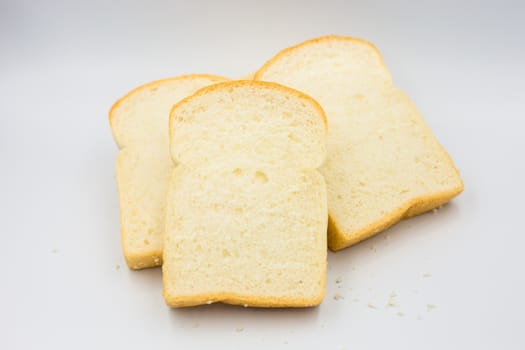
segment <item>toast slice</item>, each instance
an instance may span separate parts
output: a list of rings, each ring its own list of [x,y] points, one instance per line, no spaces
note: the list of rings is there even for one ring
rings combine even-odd
[[[328,212],[324,179],[316,169],[324,161],[326,149],[326,122],[324,113],[317,102],[297,91],[272,83],[238,81],[218,84],[205,88],[174,106],[170,120],[171,153],[177,165],[169,190],[163,266],[163,293],[168,306],[179,307],[219,302],[260,307],[305,307],[319,304],[324,296],[326,272],[326,236]]]
[[[108,114],[114,138],[120,150],[116,162],[116,174],[119,196],[122,246],[127,265],[134,270],[161,265],[162,261],[162,239],[165,223],[166,194],[170,177],[173,170],[173,163],[169,154],[169,137],[168,126],[171,107],[177,102],[205,86],[227,80],[226,78],[207,75],[189,75],[152,82],[134,89],[115,103]]]
[[[255,75],[255,80],[276,82],[303,91],[317,100],[325,110],[329,123],[328,149],[327,160],[320,169],[327,183],[329,209],[328,245],[333,250],[338,250],[355,244],[385,229],[401,220],[435,208],[449,201],[463,190],[463,183],[450,157],[433,135],[414,105],[406,95],[392,85],[391,77],[377,49],[370,43],[354,38],[335,36],[328,36],[311,40],[282,51],[264,65]]]

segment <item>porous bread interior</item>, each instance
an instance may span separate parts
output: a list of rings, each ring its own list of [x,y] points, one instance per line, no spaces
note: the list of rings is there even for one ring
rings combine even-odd
[[[116,171],[121,217],[121,238],[124,255],[129,268],[136,269],[156,266],[162,264],[162,237],[165,226],[166,194],[170,177],[173,170],[173,163],[169,153],[169,112],[174,104],[203,87],[227,79],[219,77],[203,75],[191,75],[156,81],[142,86],[132,91],[117,102],[110,111],[110,122],[115,140],[120,149],[116,163]]]
[[[332,250],[342,249],[369,237],[394,224],[403,218],[419,214],[445,203],[463,190],[463,183],[451,159],[435,138],[411,101],[405,94],[393,86],[391,77],[376,47],[362,40],[345,37],[330,36],[312,40],[283,51],[273,58],[256,73],[255,79],[280,83],[305,92],[317,100],[325,111],[329,122],[328,151],[326,162],[320,169],[327,183],[329,211],[330,215],[328,243]]]
[[[188,99],[198,99],[200,103],[182,103],[174,107],[177,112],[172,114],[170,133],[172,138],[171,151],[175,162],[188,165],[226,158],[232,158],[236,161],[257,159],[258,162],[290,167],[314,169],[321,165],[326,155],[326,121],[319,115],[324,115],[318,104],[310,98],[300,93],[275,84],[247,81],[238,81],[234,83],[218,84]],[[211,89],[218,89],[217,93],[212,93]],[[279,109],[280,105],[287,107]]]
[[[269,307],[298,307],[318,305],[324,296],[326,272],[326,238],[327,216],[326,190],[324,180],[315,168],[323,162],[326,134],[322,111],[310,98],[300,96],[295,92],[275,85],[250,82],[233,82],[209,87],[175,106],[171,114],[172,146],[173,157],[178,163],[169,189],[163,270],[164,296],[168,305],[174,307],[189,306],[214,302]]]

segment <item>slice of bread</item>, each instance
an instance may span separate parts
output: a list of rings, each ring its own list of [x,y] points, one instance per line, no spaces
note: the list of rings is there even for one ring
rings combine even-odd
[[[164,246],[163,293],[168,306],[179,307],[217,302],[262,307],[300,307],[318,305],[324,296],[326,272],[326,236],[328,212],[324,179],[316,169],[324,161],[326,149],[326,122],[324,113],[317,102],[297,91],[272,83],[237,81],[213,85],[203,89],[173,107],[170,118],[171,154],[177,164],[168,194],[167,224]]]
[[[207,75],[189,75],[152,82],[134,89],[115,103],[108,114],[114,138],[120,150],[116,162],[116,175],[119,195],[122,245],[127,265],[133,269],[138,269],[160,265],[162,261],[162,236],[164,231],[165,221],[166,192],[173,167],[173,163],[169,154],[169,134],[168,130],[170,109],[177,102],[205,86],[227,80],[226,78]]]
[[[316,99],[325,110],[329,123],[328,150],[327,160],[320,170],[327,182],[329,211],[328,245],[334,251],[350,246],[383,230],[403,219],[430,210],[447,202],[463,190],[463,183],[451,159],[433,135],[413,104],[405,94],[393,86],[391,77],[378,51],[372,44],[358,39],[336,36],[329,36],[308,41],[280,52],[263,66],[255,75],[255,80],[277,82],[305,92]]]

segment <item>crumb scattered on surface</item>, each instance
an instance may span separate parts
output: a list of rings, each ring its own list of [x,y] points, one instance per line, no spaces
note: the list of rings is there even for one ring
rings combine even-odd
[[[434,215],[438,213],[438,208],[434,208],[432,211]]]
[[[248,306],[248,304],[243,304],[243,307],[247,308]]]
[[[401,317],[405,315],[404,314],[402,311],[398,311],[396,314],[396,315]]]
[[[432,276],[430,273],[427,272],[423,274],[424,279],[425,278],[428,278]]]
[[[417,320],[422,320],[422,317],[419,313],[416,317]]]
[[[333,299],[337,301],[338,300],[344,299],[345,298],[341,295],[342,294],[336,293],[333,298]]]
[[[119,265],[121,264],[116,264],[115,268],[117,269],[115,270],[119,270],[121,266]]]
[[[200,324],[199,323],[195,323],[194,325],[193,323],[193,328],[199,328],[200,326]]]
[[[427,309],[427,312],[429,312],[433,310],[436,306],[433,304],[428,304],[426,305]]]
[[[51,252],[52,253],[56,254],[57,252],[58,254],[59,250],[55,248],[56,249],[52,249]]]
[[[375,309],[377,309],[377,307],[374,303],[370,302],[368,302],[368,308]]]
[[[335,281],[337,282],[335,283],[339,283],[338,284],[342,282],[343,281],[342,277],[337,277]]]
[[[394,290],[392,290],[389,296],[389,298],[387,302],[386,307],[394,307],[398,305],[396,300],[397,294]]]
[[[244,331],[244,327],[237,327],[236,330],[236,332],[243,332]]]

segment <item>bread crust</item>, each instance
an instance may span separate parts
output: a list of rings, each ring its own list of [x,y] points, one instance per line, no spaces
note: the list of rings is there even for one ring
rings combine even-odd
[[[130,91],[116,101],[109,110],[108,117],[114,140],[119,148],[119,152],[125,148],[125,145],[120,144],[115,131],[114,120],[115,112],[123,102],[132,97],[136,94],[147,89],[169,82],[187,80],[200,79],[205,78],[217,81],[222,81],[229,80],[228,78],[206,74],[189,74],[157,80],[141,85]],[[162,264],[162,250],[156,249],[148,251],[136,252],[132,252],[127,249],[124,238],[127,234],[124,230],[122,210],[120,213],[120,228],[121,244],[126,263],[129,268],[135,270],[146,268],[161,266]],[[121,189],[117,185],[119,201],[120,203],[120,193]]]
[[[328,247],[333,251],[337,251],[351,246],[371,237],[380,232],[392,226],[400,221],[426,212],[445,204],[464,190],[464,185],[459,173],[451,158],[443,147],[438,142],[438,146],[442,154],[447,161],[451,168],[453,168],[459,180],[459,186],[449,190],[426,196],[415,197],[409,200],[402,205],[386,215],[381,219],[355,232],[343,232],[337,225],[329,211],[328,228]],[[368,46],[375,51],[382,65],[388,70],[383,60],[379,50],[371,43],[358,38],[334,35],[329,35],[306,41],[282,50],[264,64],[254,75],[254,80],[258,80],[273,64],[297,50],[315,44],[332,41],[346,41],[357,42]]]
[[[274,297],[250,296],[233,293],[215,293],[187,296],[181,296],[175,297],[164,294],[165,301],[167,306],[178,308],[217,303],[221,303],[233,305],[240,305],[246,307],[280,308],[287,307],[293,308],[318,306],[322,301],[325,295],[325,286],[323,285],[322,290],[323,290],[322,294],[314,298],[296,298]]]

